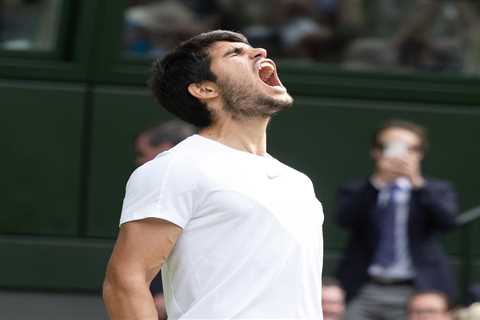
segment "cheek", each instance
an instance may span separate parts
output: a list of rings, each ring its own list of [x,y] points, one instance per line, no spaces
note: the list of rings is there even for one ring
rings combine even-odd
[[[241,85],[246,86],[250,86],[250,87],[254,85],[255,79],[251,74],[248,74],[244,71],[239,71],[238,84]]]
[[[234,77],[235,77],[245,85],[245,81],[251,82],[258,79],[256,73],[252,70],[251,66],[240,63],[234,66],[235,71],[234,72]]]
[[[222,74],[222,76],[219,76],[218,79],[221,83],[226,84],[224,83],[228,84],[234,87],[231,89],[234,89],[240,87],[246,87],[251,88],[255,86],[255,80],[256,80],[251,73],[248,73],[245,69],[239,68],[234,69],[236,70],[232,70],[232,72],[227,74]]]
[[[411,161],[417,164],[419,164],[422,158],[421,157],[419,154],[414,154],[410,156]]]

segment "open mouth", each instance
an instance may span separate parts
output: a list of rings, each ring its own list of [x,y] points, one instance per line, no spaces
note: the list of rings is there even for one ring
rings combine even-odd
[[[283,87],[278,77],[276,71],[275,66],[272,61],[264,60],[259,64],[258,71],[259,78],[267,85],[271,87]]]

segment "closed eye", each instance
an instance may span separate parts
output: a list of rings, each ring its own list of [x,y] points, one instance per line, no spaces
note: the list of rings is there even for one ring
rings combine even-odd
[[[235,47],[225,53],[224,56],[224,57],[228,56],[232,56],[241,55],[244,51],[244,49],[240,47]]]

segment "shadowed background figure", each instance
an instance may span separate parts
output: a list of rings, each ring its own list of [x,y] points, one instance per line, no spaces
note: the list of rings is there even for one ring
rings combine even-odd
[[[449,301],[447,296],[443,293],[436,291],[420,291],[413,294],[410,298],[407,305],[408,320],[451,320],[452,318],[449,311]]]
[[[196,131],[195,127],[179,120],[173,120],[161,123],[143,130],[134,138],[134,147],[136,155],[135,163],[139,166],[152,159],[161,152],[165,151],[176,145],[176,144],[195,133]]]
[[[345,309],[345,294],[338,281],[335,278],[327,277],[322,279],[322,302],[323,320],[342,320],[344,315]]]

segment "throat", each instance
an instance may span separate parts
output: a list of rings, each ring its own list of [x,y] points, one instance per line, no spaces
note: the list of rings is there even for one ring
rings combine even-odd
[[[231,120],[217,123],[207,128],[201,130],[199,134],[204,137],[216,141],[236,150],[245,152],[260,156],[265,156],[267,153],[267,142],[266,131],[268,124],[268,120],[262,120],[262,121],[250,119],[242,121],[243,120]]]

